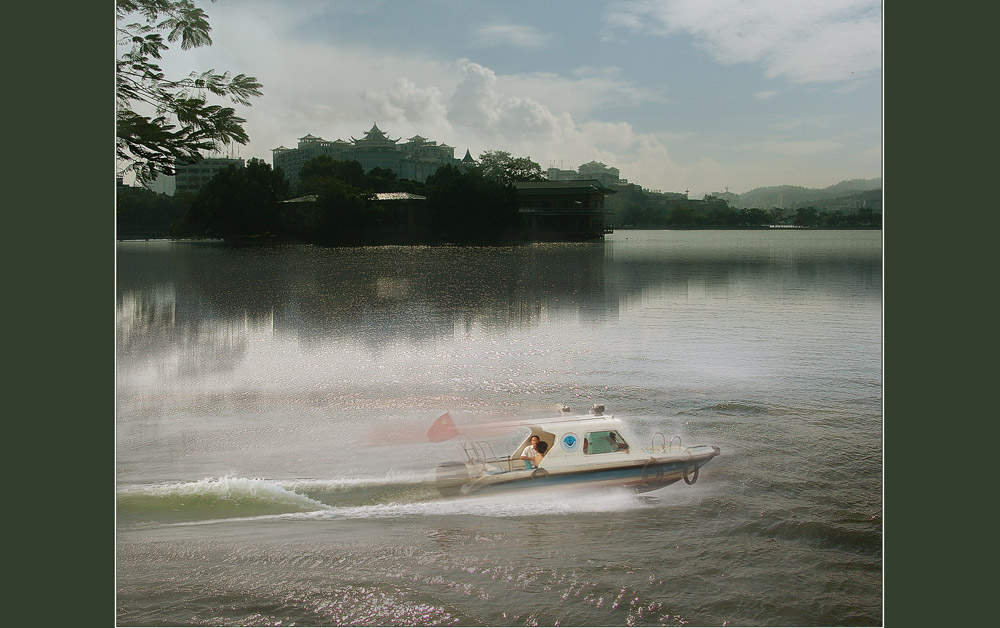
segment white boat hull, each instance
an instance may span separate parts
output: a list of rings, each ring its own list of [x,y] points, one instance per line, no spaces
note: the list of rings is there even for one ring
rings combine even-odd
[[[514,489],[550,488],[556,486],[584,483],[591,486],[623,486],[641,493],[656,490],[683,480],[688,484],[694,484],[702,467],[721,452],[715,446],[696,446],[677,451],[650,454],[644,459],[630,458],[626,460],[596,464],[565,466],[549,469],[486,470],[473,463],[452,462],[438,466],[436,486],[443,496],[454,496]]]

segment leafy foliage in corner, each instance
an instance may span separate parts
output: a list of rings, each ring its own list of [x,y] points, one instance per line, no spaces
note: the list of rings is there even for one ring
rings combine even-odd
[[[225,98],[239,105],[250,106],[250,98],[261,95],[261,85],[255,77],[212,70],[191,73],[186,77],[174,80],[167,78],[157,62],[169,47],[167,42],[180,42],[181,49],[186,50],[212,44],[208,16],[190,0],[116,0],[117,42],[120,51],[116,64],[116,151],[122,175],[132,170],[140,183],[150,182],[158,173],[173,174],[175,161],[195,161],[203,151],[216,151],[233,142],[246,144],[249,139],[243,127],[246,120],[237,116],[234,108],[208,103],[208,94]],[[136,110],[153,112],[147,116]]]

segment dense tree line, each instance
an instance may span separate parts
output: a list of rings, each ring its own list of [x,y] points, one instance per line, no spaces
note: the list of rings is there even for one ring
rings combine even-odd
[[[127,187],[120,190],[116,198],[116,218],[117,238],[122,239],[147,238],[164,238],[173,237],[177,234],[173,227],[182,220],[190,207],[194,197],[193,195],[180,195],[171,196],[154,192],[145,188]]]
[[[281,203],[290,197],[289,185],[282,171],[258,159],[251,159],[244,168],[233,166],[211,178],[195,196],[168,196],[133,187],[117,195],[119,237],[199,237],[235,240],[258,239],[287,239],[327,245],[356,245],[413,242],[413,233],[402,229],[399,215],[392,213],[391,204],[379,202],[373,197],[380,192],[406,192],[424,197],[415,215],[416,225],[405,225],[420,234],[419,241],[427,243],[502,243],[517,239],[521,225],[514,182],[524,174],[506,171],[490,177],[482,167],[460,168],[446,164],[424,182],[401,179],[391,170],[375,168],[366,173],[358,161],[337,161],[324,155],[305,164],[300,171],[296,197],[315,197],[303,203]],[[523,162],[515,162],[516,168],[524,168]]]
[[[484,153],[482,165],[472,168],[444,165],[424,182],[401,179],[391,170],[375,168],[366,173],[358,161],[337,161],[326,155],[306,163],[300,170],[296,196],[316,197],[307,203],[283,203],[291,194],[283,172],[258,159],[250,159],[245,168],[232,166],[207,182],[197,194],[171,197],[132,187],[118,195],[118,238],[199,237],[239,240],[268,238],[300,241],[326,245],[356,245],[402,243],[504,243],[519,239],[522,223],[513,182],[520,180],[541,180],[540,168],[527,158],[512,158],[505,152]],[[760,229],[776,225],[840,229],[881,228],[881,215],[866,207],[855,212],[823,211],[810,206],[794,210],[732,209],[725,200],[708,195],[704,199],[651,205],[643,194],[633,195],[613,219],[619,227],[674,229]],[[411,213],[400,212],[400,204],[379,202],[373,197],[379,192],[406,192],[425,197]]]
[[[512,240],[517,237],[520,226],[516,191],[512,184],[486,175],[481,169],[475,168],[465,171],[446,164],[426,181],[429,217],[438,227],[432,235],[434,241],[444,241],[486,243],[498,243]]]
[[[831,210],[825,211],[810,207],[798,208],[792,212],[779,208],[764,209],[756,208],[734,209],[723,199],[709,195],[700,200],[675,201],[655,203],[645,194],[631,189],[623,200],[623,206],[614,215],[614,224],[622,228],[665,229],[755,229],[768,228],[773,225],[812,228],[847,229],[881,228],[881,214],[876,214],[872,208],[860,208],[854,212]]]
[[[257,237],[277,237],[283,232],[277,203],[288,197],[289,184],[281,171],[275,171],[265,162],[253,157],[243,168],[232,165],[212,178],[200,189],[187,212],[174,228],[176,235],[234,239]]]

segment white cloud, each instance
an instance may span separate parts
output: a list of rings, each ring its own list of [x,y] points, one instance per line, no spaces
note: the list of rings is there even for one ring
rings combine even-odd
[[[665,104],[669,99],[656,89],[641,85],[615,76],[613,72],[594,69],[577,68],[568,76],[547,72],[509,74],[497,77],[498,89],[510,94],[535,99],[545,103],[554,110],[565,111],[578,118],[590,118],[603,108],[618,111],[623,107],[632,107],[651,104]]]
[[[475,63],[467,63],[463,69],[463,76],[449,102],[449,120],[472,130],[486,139],[505,139],[509,141],[551,141],[573,130],[573,122],[568,114],[555,114],[545,105],[534,99],[509,94],[499,89],[497,75],[490,69]]]
[[[548,105],[529,97],[513,95],[502,88],[504,84],[522,80],[533,81],[529,78],[508,76],[503,81],[490,69],[475,63],[469,63],[464,66],[463,77],[449,103],[449,119],[456,131],[477,135],[488,149],[506,150],[518,156],[529,156],[544,168],[553,165],[571,170],[594,159],[619,168],[624,177],[650,185],[676,182],[684,173],[671,157],[665,143],[657,135],[636,133],[631,124],[621,121],[596,121],[576,122],[571,114],[564,111],[554,112]]]
[[[783,78],[794,83],[807,83],[856,80],[877,71],[881,66],[881,3],[877,0],[627,0],[612,6],[604,20],[609,26],[664,36],[682,33],[690,35],[722,64],[761,63],[768,78]]]
[[[447,113],[440,90],[435,87],[420,88],[406,77],[396,79],[391,90],[384,91],[369,89],[363,90],[363,98],[376,107],[379,119],[395,122],[432,123],[436,124],[445,118]]]

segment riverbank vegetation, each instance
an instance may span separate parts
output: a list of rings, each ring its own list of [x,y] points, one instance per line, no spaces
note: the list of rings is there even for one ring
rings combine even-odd
[[[442,167],[424,182],[399,179],[393,171],[377,168],[365,173],[358,161],[336,161],[326,155],[304,164],[294,200],[283,172],[258,159],[251,159],[245,168],[233,166],[213,177],[197,194],[170,196],[139,188],[121,188],[116,199],[118,238],[198,238],[290,240],[326,245],[477,243],[494,244],[516,241],[520,236],[521,225],[514,185],[485,174],[482,168]],[[513,182],[520,175],[504,172],[503,177]],[[390,199],[376,197],[390,192]]]
[[[358,161],[337,161],[325,155],[303,165],[294,199],[283,172],[258,159],[250,159],[245,168],[232,166],[206,183],[198,193],[170,196],[139,188],[121,188],[116,198],[118,238],[219,238],[231,240],[287,240],[334,246],[388,244],[499,244],[524,240],[514,181],[541,179],[540,172],[527,158],[512,158],[505,154],[493,154],[492,168],[444,166],[424,182],[400,179],[390,170],[376,168],[366,173]],[[881,215],[866,207],[853,211],[823,211],[809,206],[790,210],[749,208],[734,209],[724,200],[709,196],[699,200],[681,200],[668,206],[646,206],[632,202],[616,209],[607,222],[618,228],[665,229],[762,229],[777,226],[828,229],[880,229]],[[395,192],[388,200],[375,195]]]

